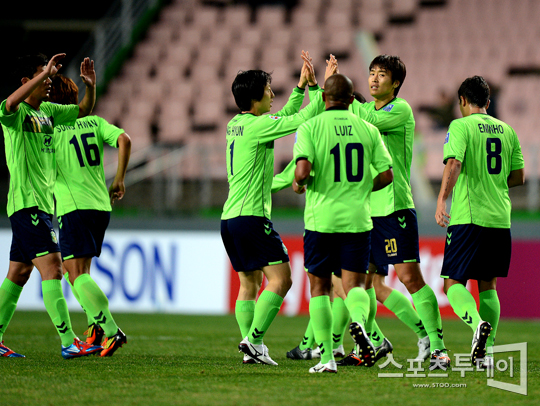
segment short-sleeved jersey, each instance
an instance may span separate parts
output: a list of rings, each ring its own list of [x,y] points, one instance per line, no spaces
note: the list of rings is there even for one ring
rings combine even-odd
[[[61,124],[73,124],[79,113],[79,105],[60,105],[47,102],[42,102],[38,111],[25,102],[21,102],[17,111],[11,113],[6,110],[6,100],[0,104],[0,121],[3,130],[5,145],[6,160],[10,175],[7,210],[8,216],[24,208],[35,207],[49,214],[54,214],[53,188],[56,177],[56,171],[54,137],[54,127]]]
[[[370,170],[372,164],[379,173],[392,168],[392,161],[382,141],[378,129],[347,110],[331,108],[300,126],[297,132],[297,138],[294,148],[294,162],[305,157],[312,165],[312,173],[306,193],[306,205],[304,215],[306,230],[328,233],[360,233],[373,229],[370,210],[370,197],[373,186],[373,180]]]
[[[124,131],[98,116],[88,116],[77,120],[73,126],[61,125],[55,127],[55,142],[57,169],[57,178],[54,190],[57,215],[61,216],[75,210],[88,210],[111,211],[110,201],[105,179],[103,164],[103,148],[104,142],[116,148],[118,138]]]
[[[515,131],[505,123],[486,114],[473,114],[466,117],[454,120],[450,125],[444,144],[444,164],[450,157],[462,162],[461,171],[453,191],[449,225],[474,224],[485,227],[498,228],[510,228],[511,220],[511,201],[509,197],[507,180],[511,171],[524,168],[524,162],[520,144]]]
[[[379,109],[375,109],[375,102],[361,103],[356,101],[351,104],[350,109],[355,114],[377,127],[384,143],[392,159],[394,176],[394,181],[387,187],[372,193],[371,197],[372,217],[386,216],[396,211],[406,209],[413,209],[414,205],[410,181],[410,177],[414,138],[415,121],[411,107],[404,99],[395,98],[387,104]]]
[[[298,111],[301,106],[304,92],[296,88],[284,109],[272,115],[266,115],[256,116],[250,113],[238,114],[228,123],[226,137],[227,143],[226,160],[229,188],[229,194],[222,213],[222,219],[228,219],[240,216],[257,216],[271,218],[271,195],[272,179],[274,171],[274,140],[292,134],[304,122],[317,113],[310,102],[303,110]]]

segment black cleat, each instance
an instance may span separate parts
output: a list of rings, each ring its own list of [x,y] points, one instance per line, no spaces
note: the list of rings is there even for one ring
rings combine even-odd
[[[297,347],[296,347],[292,350],[287,352],[286,356],[290,359],[301,360],[311,360],[312,358],[312,349],[308,348],[304,350],[301,350],[298,345]]]
[[[349,331],[353,339],[357,345],[356,349],[358,358],[362,359],[364,366],[370,367],[374,365],[375,361],[375,352],[374,347],[372,343],[368,337],[365,331],[363,326],[357,322],[352,322],[349,327]]]

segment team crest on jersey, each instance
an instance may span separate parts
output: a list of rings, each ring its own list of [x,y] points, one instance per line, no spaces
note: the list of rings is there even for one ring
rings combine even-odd
[[[52,137],[48,135],[44,137],[44,146],[46,147],[50,147],[52,144]]]
[[[268,117],[274,120],[277,120],[281,118],[282,117],[276,116],[270,116]]]
[[[447,144],[449,142],[450,132],[448,132],[445,137],[444,144]]]
[[[386,106],[381,110],[388,112],[389,112],[393,109],[394,105],[392,104],[390,104]]]

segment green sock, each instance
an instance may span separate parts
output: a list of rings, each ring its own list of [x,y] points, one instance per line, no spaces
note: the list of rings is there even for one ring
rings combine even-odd
[[[305,350],[312,347],[314,343],[315,339],[313,329],[311,318],[310,319],[303,338],[300,344],[299,345],[299,349],[301,350]]]
[[[366,331],[372,342],[375,346],[381,345],[385,337],[378,325],[375,319],[377,311],[377,302],[375,288],[371,288],[366,290],[370,300],[369,313],[366,325]]]
[[[76,337],[72,329],[70,318],[67,306],[62,290],[60,280],[53,279],[42,281],[43,300],[47,311],[60,336],[63,347],[71,345]]]
[[[6,278],[5,278],[0,288],[0,343],[3,339],[3,335],[7,328],[11,320],[16,309],[17,303],[23,288],[23,287],[18,285]]]
[[[324,296],[311,297],[309,305],[310,318],[312,324],[316,342],[319,343],[319,347],[321,352],[321,363],[325,364],[334,359],[332,348],[332,311],[329,296],[323,295]]]
[[[397,290],[393,289],[392,291],[383,304],[391,311],[406,325],[415,332],[419,339],[425,338],[428,335],[418,314],[407,297]]]
[[[500,316],[500,304],[497,292],[496,290],[487,290],[479,294],[480,303],[479,310],[480,317],[491,324],[492,330],[490,335],[487,340],[487,344],[486,345],[488,348],[493,346],[495,339]]]
[[[255,300],[237,300],[235,307],[235,316],[241,332],[242,340],[246,337],[252,324],[254,315],[255,305]]]
[[[65,273],[64,276],[69,285],[74,296],[81,306],[87,317],[87,325],[89,326],[94,323],[95,323],[95,320],[91,316],[84,308],[82,304],[78,293],[71,283],[69,279],[69,277],[68,273]]]
[[[423,324],[430,339],[430,349],[432,352],[437,349],[441,350],[446,348],[444,344],[443,337],[442,321],[436,297],[432,289],[427,284],[419,290],[411,295],[418,314]]]
[[[106,296],[89,274],[82,274],[75,279],[74,288],[79,293],[80,302],[87,313],[91,315],[95,320],[103,329],[106,337],[110,337],[117,333],[118,327],[113,318],[109,310],[109,303]]]
[[[370,299],[364,288],[356,287],[350,290],[345,300],[345,303],[350,314],[351,318],[353,322],[357,322],[365,326],[368,318],[369,313]]]
[[[350,319],[349,312],[345,304],[344,300],[340,297],[335,297],[332,307],[332,314],[333,320],[332,333],[333,349],[337,349],[339,346],[343,345],[344,336]]]
[[[471,293],[462,284],[458,283],[453,285],[448,289],[447,294],[448,300],[454,311],[474,332],[481,320],[481,318],[478,312],[476,302]]]
[[[284,299],[277,294],[268,290],[264,290],[261,294],[255,305],[253,322],[247,335],[250,342],[258,345],[263,342],[263,338],[272,322],[279,311]]]

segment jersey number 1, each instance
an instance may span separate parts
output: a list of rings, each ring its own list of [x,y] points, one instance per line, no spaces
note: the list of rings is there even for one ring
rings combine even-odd
[[[96,166],[100,164],[100,158],[99,149],[96,144],[88,144],[88,138],[96,137],[94,133],[86,133],[81,135],[81,138],[84,149],[85,155],[89,166]],[[80,147],[76,136],[75,134],[69,143],[73,145],[81,168],[85,166],[85,165]]]
[[[362,143],[350,143],[346,145],[345,156],[345,161],[347,181],[352,182],[360,182],[363,177],[363,165],[364,151]],[[330,154],[334,156],[334,182],[341,182],[340,163],[341,159],[340,154],[340,145],[338,142],[335,147],[330,150]],[[357,174],[353,174],[353,151],[356,151],[357,161]]]

